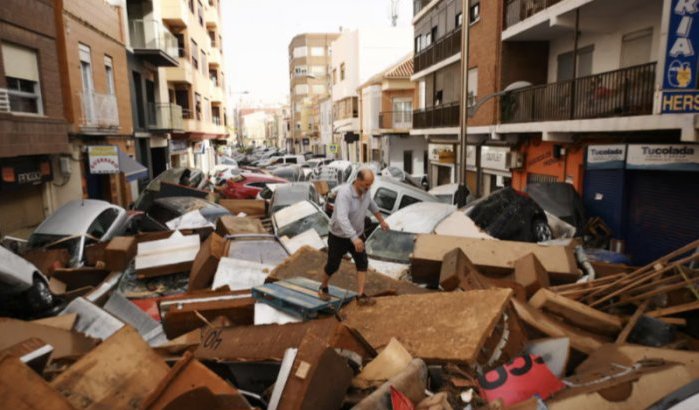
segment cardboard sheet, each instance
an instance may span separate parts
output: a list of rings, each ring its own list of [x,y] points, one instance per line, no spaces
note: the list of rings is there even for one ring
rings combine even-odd
[[[214,290],[227,286],[231,290],[242,290],[247,289],[264,284],[269,272],[274,268],[273,266],[242,260],[223,257],[219,262],[211,289]]]

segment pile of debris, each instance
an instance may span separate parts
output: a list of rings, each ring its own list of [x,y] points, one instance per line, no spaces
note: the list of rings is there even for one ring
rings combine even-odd
[[[318,299],[317,290],[327,256],[324,251],[300,244],[292,254],[281,240],[267,232],[257,201],[224,203],[236,215],[244,209],[247,216],[225,216],[211,227],[119,237],[86,248],[86,267],[68,268],[61,253],[43,250],[24,256],[50,279],[51,289],[67,303],[55,316],[34,320],[0,319],[0,400],[7,409],[192,409],[309,409],[602,408],[606,409],[661,408],[687,400],[697,408],[699,357],[696,330],[699,272],[693,263],[699,258],[699,240],[639,269],[612,265],[595,265],[595,278],[583,282],[575,255],[576,241],[542,244],[419,233],[410,260],[410,281],[396,280],[370,269],[365,290],[377,303],[369,307],[356,304],[356,268],[346,260],[332,278],[329,301]]]

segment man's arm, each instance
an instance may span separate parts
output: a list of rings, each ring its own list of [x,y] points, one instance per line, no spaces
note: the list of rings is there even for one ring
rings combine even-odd
[[[369,209],[379,222],[381,229],[385,231],[389,230],[389,226],[385,221],[385,220],[378,207],[378,206],[372,198],[370,201],[369,205]]]
[[[336,217],[344,237],[349,237],[353,241],[359,238],[359,236],[352,226],[348,215],[350,207],[351,196],[347,194],[345,190],[340,190],[335,201],[335,209]]]

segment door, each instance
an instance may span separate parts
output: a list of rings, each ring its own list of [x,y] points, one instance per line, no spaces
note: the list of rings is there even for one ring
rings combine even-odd
[[[578,50],[578,65],[576,78],[587,76],[592,74],[592,67],[594,46],[589,46]],[[559,55],[557,61],[558,61],[557,74],[557,81],[565,81],[573,79],[573,62],[574,52],[570,51]]]
[[[155,101],[155,83],[151,80],[145,80],[145,86],[146,107],[148,115],[147,117],[149,126],[157,126],[157,109]]]
[[[403,169],[407,174],[412,175],[413,173],[413,151],[411,150],[405,150],[407,151],[403,151]]]
[[[451,182],[451,168],[442,166],[438,166],[437,169],[438,174],[437,177],[437,186],[441,185],[450,184]]]
[[[651,49],[653,30],[651,27],[646,29],[626,34],[622,38],[621,61],[621,67],[623,68],[635,66],[650,62],[651,56]]]

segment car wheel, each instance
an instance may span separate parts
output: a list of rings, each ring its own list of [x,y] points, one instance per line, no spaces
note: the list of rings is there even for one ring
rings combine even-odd
[[[28,291],[27,296],[28,301],[31,308],[35,313],[49,308],[54,304],[54,297],[49,288],[47,283],[39,278],[35,277],[33,281],[34,283],[31,289]]]
[[[533,229],[533,233],[534,237],[537,242],[542,242],[546,241],[551,240],[553,236],[551,228],[545,220],[537,220],[532,223]]]

